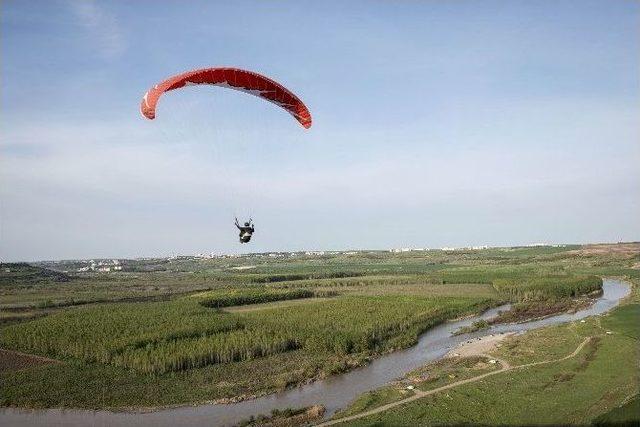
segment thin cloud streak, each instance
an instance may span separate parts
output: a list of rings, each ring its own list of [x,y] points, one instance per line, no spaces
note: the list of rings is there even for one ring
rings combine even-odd
[[[69,2],[70,8],[79,20],[81,25],[95,38],[96,44],[101,55],[106,59],[113,59],[120,56],[126,49],[127,45],[124,33],[118,22],[116,16],[112,13],[104,9],[103,4],[99,4],[94,0],[73,0]]]

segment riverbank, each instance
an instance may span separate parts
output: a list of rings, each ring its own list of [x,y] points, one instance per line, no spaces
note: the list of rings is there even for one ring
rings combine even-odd
[[[511,371],[523,369],[535,366],[556,363],[564,361],[574,357],[579,354],[582,350],[594,337],[586,337],[571,354],[558,359],[546,360],[533,363],[515,366],[511,366],[508,362],[502,361],[498,369],[460,380],[450,382],[449,384],[425,391],[418,389],[412,396],[399,400],[353,415],[317,424],[318,427],[326,427],[331,425],[344,424],[348,424],[352,421],[358,420],[388,411],[392,409],[421,399],[430,396],[468,384],[474,383],[489,377]],[[490,349],[494,348],[496,343],[495,340],[479,340],[473,345],[462,345],[459,350],[469,353],[473,353],[477,352],[479,345],[486,349]],[[499,362],[495,359],[490,359],[489,362]],[[471,354],[463,357],[471,358]]]
[[[413,395],[408,397],[388,393],[391,386],[370,393],[396,397],[383,405],[377,405],[374,397],[361,397],[342,413],[349,415],[320,425],[324,426],[337,424],[350,426],[394,425],[398,423],[417,425],[425,424],[494,423],[524,425],[536,423],[551,424],[588,424],[603,418],[602,414],[615,413],[625,423],[640,422],[640,416],[629,411],[618,410],[639,394],[640,375],[635,367],[640,356],[640,305],[629,300],[628,304],[601,316],[577,319],[570,323],[550,326],[520,334],[495,334],[466,341],[450,351],[444,359],[425,366],[418,372],[456,372],[446,377],[451,383],[426,391],[423,386],[433,382],[433,376],[411,374],[397,384],[406,384],[418,378]],[[483,361],[499,367],[491,372],[471,373]],[[455,366],[468,366],[459,381],[460,370],[452,371]],[[465,379],[464,374],[473,376]]]

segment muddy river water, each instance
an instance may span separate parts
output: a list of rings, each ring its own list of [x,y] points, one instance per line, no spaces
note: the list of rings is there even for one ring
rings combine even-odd
[[[252,400],[231,404],[209,404],[165,409],[147,413],[132,413],[67,409],[25,410],[8,408],[0,410],[0,426],[145,426],[161,427],[166,426],[226,426],[236,424],[252,415],[267,414],[273,409],[297,408],[317,404],[324,405],[327,409],[326,415],[330,416],[338,409],[344,407],[359,395],[367,391],[378,388],[427,363],[443,357],[449,350],[466,340],[491,334],[507,332],[522,332],[538,328],[577,320],[609,311],[631,292],[631,287],[628,283],[615,279],[604,279],[602,295],[590,307],[572,314],[562,314],[524,323],[495,325],[489,329],[456,336],[451,334],[461,327],[471,325],[475,320],[493,318],[498,312],[509,308],[504,306],[489,310],[480,315],[462,320],[444,323],[420,335],[418,344],[410,348],[388,354],[374,360],[368,365],[340,375],[299,387]]]

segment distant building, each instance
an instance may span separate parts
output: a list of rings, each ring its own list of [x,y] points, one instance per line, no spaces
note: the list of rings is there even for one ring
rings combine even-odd
[[[394,249],[390,249],[389,252],[396,253],[406,252],[419,251],[427,251],[430,249],[426,248],[392,248]]]

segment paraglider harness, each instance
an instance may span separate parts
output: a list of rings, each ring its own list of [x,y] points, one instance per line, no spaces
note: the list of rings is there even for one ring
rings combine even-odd
[[[250,217],[249,221],[244,223],[244,227],[240,225],[237,218],[235,218],[235,223],[236,227],[240,230],[239,237],[240,243],[248,243],[251,239],[252,235],[255,230],[252,223],[252,219]]]

